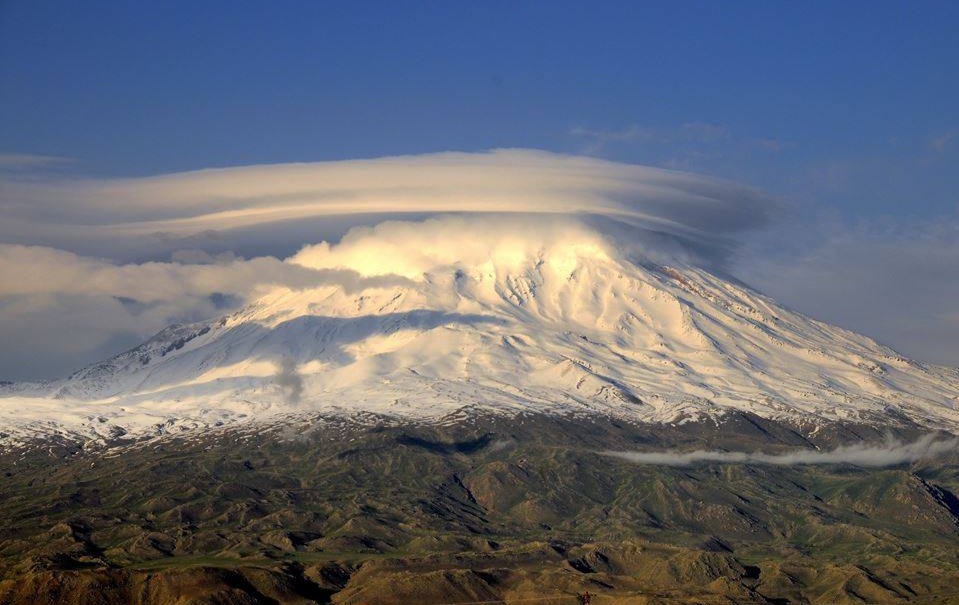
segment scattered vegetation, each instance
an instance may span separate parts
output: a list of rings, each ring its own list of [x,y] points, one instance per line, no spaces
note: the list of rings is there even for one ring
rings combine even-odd
[[[642,466],[596,454],[607,449],[721,448],[731,445],[773,451],[848,441],[850,434],[879,439],[856,426],[819,433],[815,444],[790,427],[755,418],[735,418],[722,427],[692,424],[679,428],[625,425],[609,421],[524,417],[514,419],[478,418],[451,426],[398,426],[377,428],[315,420],[259,432],[225,432],[191,440],[171,438],[102,450],[69,443],[2,454],[0,503],[0,603],[63,603],[65,593],[92,603],[217,602],[443,603],[550,596],[562,604],[584,590],[622,602],[804,602],[898,602],[944,595],[959,586],[959,462],[954,458],[887,468],[702,464],[685,467]]]

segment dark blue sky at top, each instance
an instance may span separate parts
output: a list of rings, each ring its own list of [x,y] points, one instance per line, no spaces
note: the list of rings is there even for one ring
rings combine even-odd
[[[0,0],[0,152],[63,156],[76,160],[64,169],[103,176],[152,174],[217,166],[355,158],[452,150],[528,147],[685,169],[748,182],[780,195],[856,218],[878,214],[926,217],[955,213],[959,192],[959,2],[671,2],[667,3],[471,2],[51,2]]]

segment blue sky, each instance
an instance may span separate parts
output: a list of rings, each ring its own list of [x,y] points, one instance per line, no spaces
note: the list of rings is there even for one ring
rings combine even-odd
[[[485,2],[44,2],[5,0],[0,6],[0,161],[21,175],[26,168],[96,177],[143,176],[202,168],[515,147],[579,154],[708,174],[757,186],[790,203],[791,216],[745,247],[751,254],[739,274],[792,305],[886,340],[922,358],[959,363],[959,351],[942,335],[959,336],[959,309],[940,300],[956,293],[913,281],[909,267],[936,252],[935,266],[951,266],[959,232],[959,4],[952,2],[663,2],[541,3]],[[935,309],[915,303],[928,322],[920,327],[894,314],[910,304],[894,296],[907,281],[915,289],[937,291]],[[868,261],[905,249],[902,282]],[[882,252],[864,253],[862,265],[837,267],[849,255],[848,245],[862,252],[881,245]],[[937,287],[959,281],[959,274],[932,274]],[[854,287],[851,274],[869,277]]]
[[[846,211],[921,214],[951,211],[957,202],[959,133],[959,36],[959,4],[946,2],[680,3],[450,3],[200,2],[43,3],[9,0],[0,9],[0,133],[4,151],[76,158],[76,170],[107,175],[149,174],[218,166],[512,147],[595,153],[613,159],[691,169],[750,182],[785,195],[807,195]]]

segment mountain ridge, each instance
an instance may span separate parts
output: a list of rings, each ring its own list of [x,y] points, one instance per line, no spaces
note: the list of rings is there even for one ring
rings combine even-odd
[[[304,289],[272,288],[238,311],[218,319],[168,328],[138,347],[55,382],[0,386],[1,422],[12,438],[54,431],[93,437],[122,431],[132,436],[156,433],[158,427],[211,428],[241,422],[274,422],[291,413],[364,411],[429,421],[466,407],[506,413],[600,414],[639,421],[676,423],[745,410],[767,418],[801,420],[813,425],[839,421],[883,424],[904,418],[936,429],[959,427],[959,371],[914,362],[866,337],[806,317],[737,282],[682,262],[665,264],[623,248],[602,234],[576,227],[540,239],[510,233],[478,249],[472,242],[458,252],[454,241],[423,241],[417,251],[388,245],[380,233],[367,233],[333,247],[326,245],[305,249],[287,262],[357,273],[357,284],[327,283]]]

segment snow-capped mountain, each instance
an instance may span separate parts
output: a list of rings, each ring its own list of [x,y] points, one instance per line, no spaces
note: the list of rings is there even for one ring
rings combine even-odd
[[[316,413],[354,415],[364,412],[445,423],[476,410],[504,413],[600,414],[648,422],[681,422],[741,410],[814,427],[830,421],[881,423],[905,421],[952,430],[959,426],[959,371],[916,363],[861,335],[805,317],[740,284],[684,262],[662,262],[623,249],[599,233],[579,226],[546,229],[530,235],[519,229],[464,239],[422,232],[412,244],[400,227],[387,231],[366,230],[336,246],[316,245],[288,260],[308,267],[352,271],[358,278],[299,290],[276,287],[235,313],[216,320],[166,329],[139,347],[52,383],[7,385],[0,390],[0,430],[10,440],[56,432],[86,436],[150,434],[247,422],[276,422],[292,416]]]

